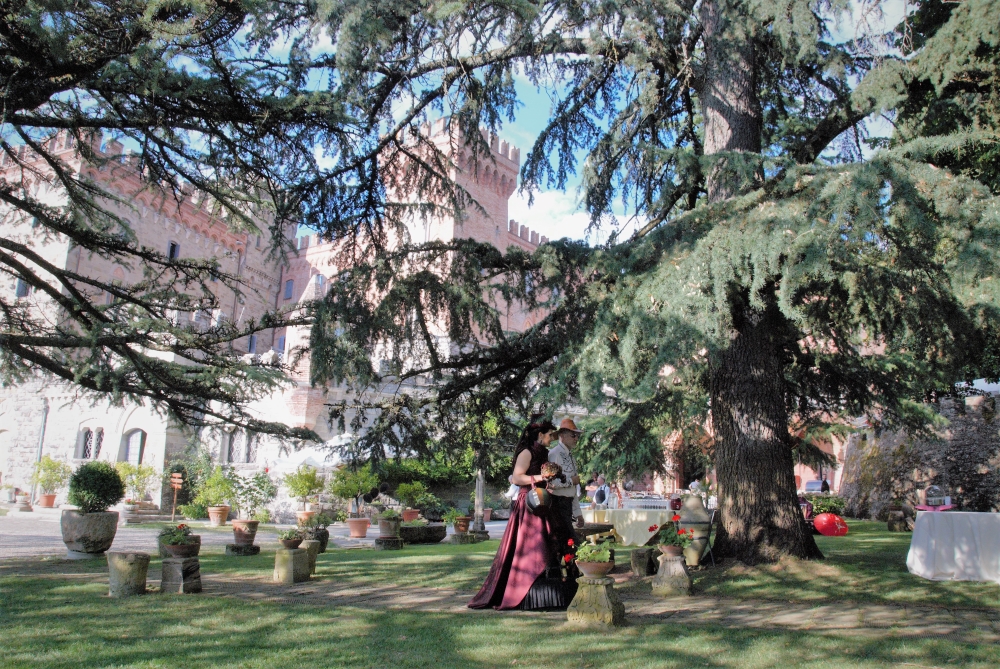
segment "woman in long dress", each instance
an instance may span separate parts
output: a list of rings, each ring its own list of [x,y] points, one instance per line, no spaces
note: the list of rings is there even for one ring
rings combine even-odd
[[[479,592],[468,604],[469,608],[526,609],[564,608],[569,604],[576,590],[575,580],[565,577],[563,570],[567,567],[573,572],[572,557],[574,553],[572,528],[562,527],[558,518],[533,514],[525,500],[532,486],[545,487],[546,481],[541,474],[542,465],[548,461],[548,445],[556,435],[556,427],[549,421],[531,422],[524,431],[515,451],[512,482],[521,488],[512,505],[510,518],[487,579]]]

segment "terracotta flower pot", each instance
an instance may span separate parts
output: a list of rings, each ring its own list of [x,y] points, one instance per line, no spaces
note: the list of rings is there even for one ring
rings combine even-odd
[[[251,520],[241,520],[237,519],[232,521],[234,537],[234,541],[236,545],[253,545],[257,531],[258,531],[259,521]]]
[[[318,514],[318,512],[310,510],[308,511],[297,511],[296,513],[297,523],[301,526],[305,525],[309,520]]]
[[[407,508],[402,513],[402,522],[409,522],[418,519],[420,513],[419,509],[415,509]]]
[[[200,536],[194,535],[188,538],[191,539],[197,537],[197,541],[195,543],[175,545],[163,544],[163,548],[171,557],[178,558],[188,558],[198,556],[201,547]]]
[[[462,516],[455,519],[453,526],[456,533],[464,533],[468,532],[471,521],[471,517],[466,516]]]
[[[283,547],[287,549],[295,549],[299,547],[303,541],[302,537],[295,539],[281,539],[279,540]]]
[[[385,538],[398,538],[400,526],[402,521],[398,518],[394,519],[380,519],[379,522],[380,537]]]
[[[603,562],[595,562],[577,561],[576,564],[585,577],[594,578],[601,578],[606,576],[613,568],[615,564],[613,561]]]
[[[369,520],[366,518],[350,518],[346,520],[346,522],[350,529],[350,538],[364,538],[366,537],[369,524]]]
[[[119,516],[118,512],[95,512],[85,514],[75,510],[63,510],[61,517],[61,529],[63,540],[70,552],[71,557],[99,556],[110,548],[116,535]]]
[[[39,505],[44,508],[54,508],[55,504],[56,494],[39,494]]]
[[[660,544],[658,547],[661,552],[666,555],[673,557],[679,557],[683,555],[683,550],[681,546],[668,545]]]
[[[210,526],[216,527],[225,525],[230,511],[230,507],[226,505],[221,505],[217,506],[211,506],[207,508],[210,520]]]
[[[492,515],[493,509],[488,507],[483,509],[483,522],[490,522]]]

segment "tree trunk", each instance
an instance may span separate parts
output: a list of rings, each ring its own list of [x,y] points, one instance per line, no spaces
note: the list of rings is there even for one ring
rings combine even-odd
[[[733,557],[749,564],[776,560],[785,555],[807,558],[822,556],[804,524],[797,501],[788,428],[780,341],[786,325],[773,300],[773,287],[762,296],[770,305],[762,311],[750,305],[746,291],[733,285],[731,308],[733,327],[731,345],[713,364],[710,390],[721,520],[713,550],[718,557]],[[705,60],[699,88],[705,127],[704,155],[724,154],[709,168],[706,186],[709,202],[722,201],[752,187],[761,174],[760,165],[741,160],[736,154],[745,153],[752,162],[761,149],[762,112],[757,90],[755,50],[752,21],[742,12],[738,0],[706,0],[701,7]]]

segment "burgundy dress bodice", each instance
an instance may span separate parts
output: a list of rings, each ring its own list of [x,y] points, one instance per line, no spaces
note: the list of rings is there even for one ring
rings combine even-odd
[[[526,475],[540,475],[542,465],[548,461],[548,448],[537,442],[527,449],[523,448],[515,452],[513,460],[516,466],[517,458],[523,450],[529,450],[531,453],[531,460],[526,471]]]

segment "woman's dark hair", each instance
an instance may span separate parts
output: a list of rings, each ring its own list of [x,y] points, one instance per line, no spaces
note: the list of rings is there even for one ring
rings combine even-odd
[[[538,439],[539,434],[551,432],[556,430],[555,426],[551,421],[544,419],[543,414],[536,414],[531,417],[531,421],[524,429],[516,447],[514,457],[515,461],[520,451],[531,447]]]

